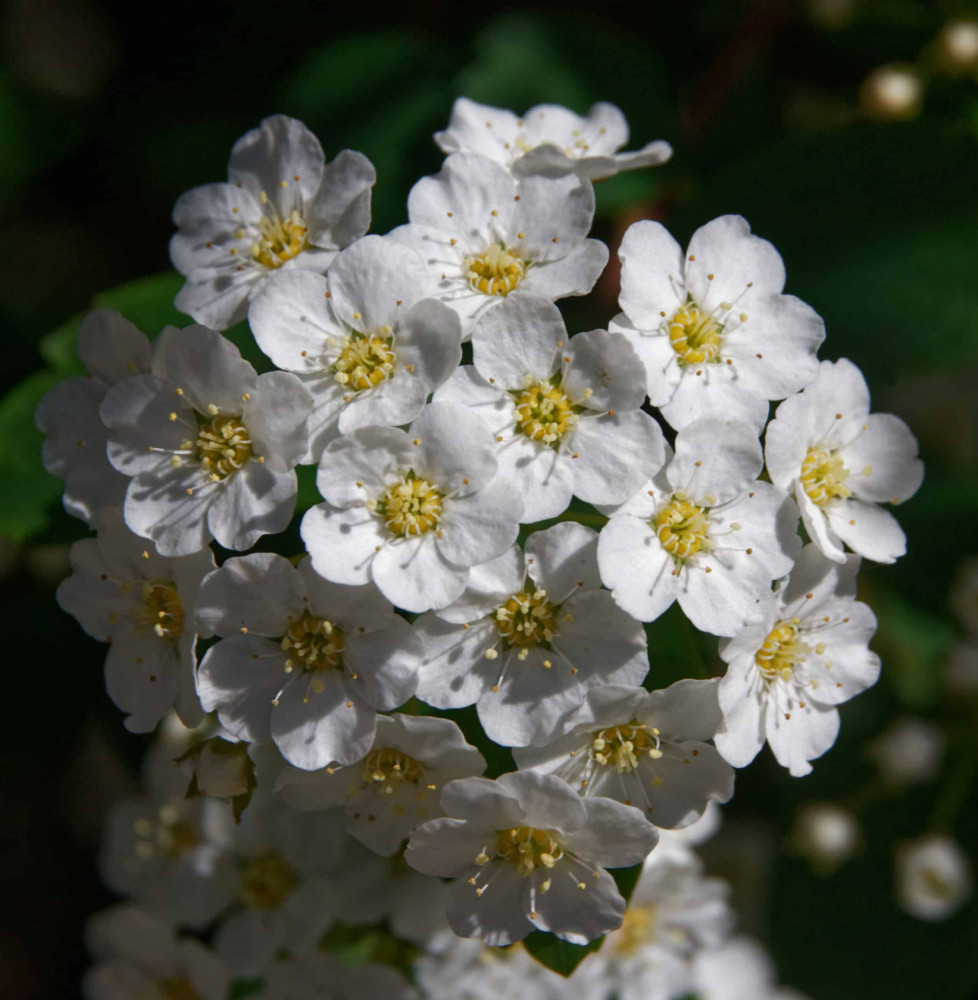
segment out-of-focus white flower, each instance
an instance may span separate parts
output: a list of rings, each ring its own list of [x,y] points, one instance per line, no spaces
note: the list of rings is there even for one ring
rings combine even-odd
[[[596,557],[597,533],[577,523],[564,522],[529,537],[525,555],[516,547],[471,571],[468,586],[455,603],[418,620],[414,626],[424,646],[417,696],[437,708],[459,708],[476,702],[480,720],[491,740],[506,746],[525,746],[551,739],[563,717],[578,707],[589,689],[600,684],[640,684],[648,671],[647,640],[641,624],[616,606],[609,593],[601,589]]]
[[[965,20],[951,21],[942,28],[937,41],[937,53],[943,67],[954,72],[968,72],[978,67],[978,22]]]
[[[720,644],[720,654],[729,667],[719,686],[719,698],[725,724],[714,740],[718,750],[735,768],[750,764],[766,740],[780,764],[796,777],[810,773],[812,761],[834,744],[840,724],[837,706],[874,684],[880,672],[880,658],[867,647],[876,629],[876,618],[868,606],[855,600],[859,557],[851,556],[841,565],[825,558],[815,544],[806,545],[789,576],[780,581],[763,620]]]
[[[777,986],[776,971],[770,955],[757,943],[745,937],[736,937],[716,947],[705,949],[697,954],[693,963],[693,987],[698,1000],[806,1000],[803,996],[793,989]]]
[[[769,400],[784,399],[814,381],[818,370],[816,352],[824,337],[824,322],[809,306],[793,296],[782,294],[786,275],[780,255],[769,242],[751,234],[747,221],[738,216],[721,216],[694,232],[686,254],[662,225],[648,220],[636,223],[625,233],[620,252],[622,264],[620,305],[623,311],[608,327],[629,338],[646,367],[649,400],[677,430],[707,414],[744,421],[759,431],[767,419]]]
[[[484,417],[494,433],[500,472],[516,483],[524,504],[524,521],[533,522],[560,515],[575,495],[594,505],[623,503],[660,468],[666,454],[659,425],[640,409],[645,399],[644,381],[636,354],[624,337],[598,330],[569,338],[558,308],[547,300],[522,295],[508,300],[477,323],[472,339],[475,367],[463,366],[435,393],[435,399],[470,406]]]
[[[885,781],[895,784],[914,784],[927,782],[936,777],[940,770],[946,747],[946,740],[940,727],[916,718],[909,717],[896,720],[880,735],[871,742],[867,749],[868,756],[874,761]]]
[[[310,952],[278,960],[269,969],[262,990],[255,995],[255,1000],[318,1000],[323,997],[332,1000],[418,1000],[418,994],[395,968],[374,963],[367,963],[351,967],[340,965],[328,954],[321,952]]]
[[[260,743],[272,740],[290,763],[310,771],[333,763],[350,764],[362,759],[373,741],[378,710],[390,710],[404,703],[414,692],[421,648],[410,627],[371,584],[343,587],[320,578],[306,557],[297,568],[282,556],[270,553],[255,553],[231,559],[207,578],[199,594],[198,614],[209,630],[222,638],[206,652],[198,672],[198,692],[206,711],[217,711],[222,724],[235,738]]]
[[[434,295],[459,313],[464,341],[469,338],[477,318],[510,295],[531,294],[551,300],[589,293],[608,260],[608,248],[600,241],[587,238],[594,216],[594,194],[592,186],[572,175],[556,179],[535,176],[519,178],[485,156],[457,152],[446,159],[439,174],[419,180],[410,193],[408,203],[409,224],[392,230],[389,237],[417,249],[425,261],[435,287]]]
[[[125,522],[137,534],[153,540],[162,555],[186,555],[205,548],[212,537],[228,549],[247,549],[263,534],[285,530],[294,509],[297,487],[294,468],[306,450],[306,423],[312,400],[296,375],[276,371],[259,376],[231,342],[208,328],[192,326],[182,330],[168,329],[154,362],[155,374],[137,375],[120,381],[107,392],[99,411],[109,431],[107,453],[112,466],[131,478],[125,500]]]
[[[447,915],[450,926],[460,937],[480,937],[488,944],[499,947],[522,939],[536,927],[575,944],[584,944],[620,926],[626,905],[606,867],[628,867],[644,859],[656,844],[657,833],[638,810],[607,799],[581,799],[567,783],[552,776],[528,771],[507,773],[495,781],[470,777],[449,783],[442,792],[441,805],[447,817],[428,822],[414,832],[404,855],[408,863],[422,872],[455,879],[450,888]]]
[[[188,278],[176,299],[177,308],[206,326],[223,331],[246,317],[249,300],[278,269],[309,269],[323,274],[339,250],[367,232],[370,221],[370,194],[377,175],[365,156],[346,149],[327,165],[318,139],[298,120],[276,114],[237,140],[230,155],[227,183],[214,183],[195,188],[179,197],[172,215],[178,231],[170,241],[170,256],[175,268]]]
[[[232,975],[214,952],[194,938],[177,936],[173,927],[163,919],[131,904],[119,904],[92,917],[86,927],[86,942],[96,964],[83,976],[82,991],[87,1000],[140,1000],[160,997],[164,1000],[226,1000]]]
[[[924,91],[922,80],[916,68],[910,65],[892,64],[879,67],[869,74],[860,88],[860,107],[868,117],[883,120],[913,120],[920,112]]]
[[[259,345],[279,368],[296,373],[314,399],[309,423],[309,449],[304,461],[317,463],[328,442],[361,426],[406,424],[420,412],[428,395],[451,375],[461,360],[460,327],[457,315],[445,305],[427,297],[431,280],[422,258],[410,248],[380,236],[365,236],[339,254],[326,277],[297,269],[275,276],[252,302],[248,320]]]
[[[896,854],[896,892],[899,905],[912,916],[929,921],[940,921],[952,916],[972,894],[972,875],[970,863],[958,844],[949,836],[933,835],[899,844]]]
[[[797,533],[797,506],[780,488],[756,480],[762,465],[760,445],[750,425],[706,416],[685,427],[676,437],[676,451],[662,471],[614,513],[599,535],[598,558],[602,579],[622,608],[642,621],[654,621],[676,600],[697,629],[728,637],[768,615],[772,580],[787,573],[802,545]]]
[[[703,815],[708,801],[726,802],[733,794],[734,772],[707,740],[712,739],[722,720],[716,692],[717,682],[686,679],[657,692],[606,684],[590,689],[583,705],[564,720],[560,737],[549,744],[513,751],[519,769],[531,769],[561,777],[584,796],[603,796],[640,808],[657,827],[673,828],[691,825]]]
[[[466,585],[471,568],[499,556],[515,542],[523,506],[518,491],[505,477],[496,476],[495,444],[489,426],[476,414],[457,404],[433,403],[425,407],[407,431],[385,427],[364,427],[331,443],[321,459],[316,484],[327,502],[311,508],[302,520],[301,533],[317,573],[338,584],[361,585],[372,581],[395,606],[417,613],[446,606],[456,600]]]
[[[918,491],[925,468],[917,456],[917,441],[903,420],[889,414],[870,414],[869,390],[860,370],[846,358],[835,362],[821,362],[817,379],[806,390],[782,402],[766,431],[766,463],[773,482],[796,497],[807,533],[827,557],[841,563],[845,558],[845,546],[871,560],[890,564],[906,552],[905,536],[896,519],[881,504],[900,504]]]
[[[790,840],[792,847],[800,854],[807,859],[816,873],[827,875],[835,871],[851,858],[860,846],[861,838],[860,828],[856,817],[846,809],[830,802],[813,802],[802,806],[796,817]]]
[[[466,742],[462,732],[453,721],[436,717],[414,717],[399,714],[378,717],[374,740],[364,759],[347,767],[335,765],[311,772],[289,767],[280,774],[276,789],[289,806],[303,811],[344,805],[347,831],[378,854],[392,856],[418,825],[442,814],[438,804],[440,788],[450,780],[482,774],[486,764],[481,754]]]

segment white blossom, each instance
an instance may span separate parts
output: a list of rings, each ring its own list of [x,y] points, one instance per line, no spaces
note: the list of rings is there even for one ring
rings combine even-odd
[[[259,376],[228,339],[204,327],[192,326],[182,330],[170,329],[156,360],[161,375],[147,374],[126,378],[109,389],[101,405],[101,418],[109,429],[108,458],[115,468],[131,478],[125,500],[125,522],[135,533],[153,540],[162,555],[186,555],[204,548],[212,537],[228,549],[247,549],[263,534],[284,530],[293,514],[297,489],[294,467],[306,451],[306,421],[312,401],[296,375],[276,371]]]
[[[274,276],[253,300],[248,319],[258,344],[279,368],[296,373],[312,396],[307,462],[317,462],[330,440],[366,425],[403,425],[418,415],[429,394],[449,377],[461,360],[459,318],[449,307],[427,296],[431,290],[429,273],[419,254],[407,246],[379,236],[365,236],[340,253],[325,276],[295,269]]]
[[[795,990],[777,986],[776,970],[769,954],[757,943],[745,937],[737,936],[717,947],[704,949],[695,956],[693,967],[693,987],[698,1000],[807,1000]]]
[[[924,783],[934,780],[940,773],[946,749],[946,741],[943,731],[939,726],[917,718],[907,717],[894,720],[886,730],[869,743],[867,750],[868,755],[878,768],[885,781],[897,785],[906,785]]]
[[[880,672],[880,658],[867,647],[876,629],[876,618],[868,606],[855,600],[859,557],[852,556],[840,565],[825,558],[813,543],[804,548],[789,576],[780,581],[763,620],[720,644],[720,655],[729,666],[718,690],[725,725],[714,740],[719,752],[735,767],[747,766],[767,740],[778,762],[797,777],[811,772],[810,761],[822,755],[835,741],[839,727],[838,705],[874,684]]]
[[[612,176],[620,171],[663,164],[673,155],[670,145],[662,140],[649,143],[637,151],[623,153],[617,152],[629,141],[628,125],[622,112],[614,105],[605,102],[595,103],[584,117],[560,106],[545,104],[534,106],[521,116],[460,97],[454,102],[448,128],[435,134],[435,142],[445,154],[460,152],[476,153],[493,160],[523,176],[535,174],[556,177],[572,173],[583,179],[596,180]]]
[[[270,553],[256,553],[231,559],[205,579],[198,600],[198,617],[222,639],[208,650],[198,669],[198,692],[206,711],[217,711],[221,723],[234,737],[251,742],[273,741],[290,764],[312,770],[336,762],[349,765],[363,758],[372,744],[378,711],[393,709],[409,699],[415,688],[420,649],[409,625],[395,613],[373,585],[341,586],[320,578],[306,557],[296,569],[285,557]]]
[[[492,433],[482,417],[458,405],[436,402],[425,407],[408,429],[364,427],[331,443],[322,457],[317,476],[318,489],[327,502],[307,511],[300,530],[316,571],[330,581],[359,586],[372,580],[388,600],[400,608],[416,612],[443,607],[455,600],[464,589],[471,568],[502,554],[515,540],[523,507],[518,493],[509,481],[498,475]]]
[[[941,921],[953,915],[972,895],[972,872],[968,859],[958,844],[949,836],[934,834],[900,844],[896,856],[896,889],[899,905],[912,916],[929,921]]]
[[[718,681],[686,679],[658,692],[606,684],[590,689],[585,702],[562,722],[563,735],[548,744],[513,751],[519,769],[531,769],[561,777],[585,796],[601,796],[638,807],[656,827],[673,828],[691,825],[702,816],[709,801],[726,802],[733,795],[734,771],[708,742],[722,722],[716,690]]]
[[[802,544],[797,534],[797,507],[781,489],[756,479],[762,468],[760,444],[749,425],[706,416],[685,427],[676,437],[676,451],[662,471],[612,514],[599,539],[598,558],[602,579],[622,608],[643,621],[655,621],[676,599],[686,615],[699,630],[719,635],[734,635],[747,623],[757,623],[768,611],[771,581],[787,573]]]
[[[501,556],[472,570],[467,588],[453,605],[419,619],[414,626],[424,645],[417,696],[437,708],[458,708],[475,702],[483,728],[492,740],[503,745],[526,746],[551,739],[562,719],[581,704],[587,691],[599,684],[640,684],[648,670],[646,639],[642,625],[616,606],[609,593],[601,589],[596,557],[597,537],[593,530],[572,522],[565,522],[529,536],[525,554],[515,546]]]
[[[917,441],[904,422],[891,414],[870,414],[869,390],[860,371],[851,361],[821,362],[816,381],[800,394],[781,403],[766,433],[766,463],[773,483],[795,495],[807,533],[827,557],[839,562],[845,561],[845,546],[872,561],[891,563],[906,552],[905,536],[894,516],[882,507],[883,503],[900,504],[916,492],[923,478],[923,464],[917,456]]]
[[[111,700],[128,715],[124,725],[132,732],[150,732],[172,706],[187,727],[197,726],[205,717],[195,690],[196,642],[200,628],[193,609],[201,581],[215,566],[210,549],[171,559],[158,554],[153,544],[126,529],[120,508],[101,511],[98,537],[77,542],[71,548],[72,575],[60,583],[56,596],[61,607],[76,618],[90,636],[111,645],[105,661],[105,684]]]
[[[816,874],[825,875],[833,873],[855,854],[861,844],[861,831],[856,817],[845,807],[829,802],[811,802],[802,806],[796,817],[790,838],[790,842],[795,851],[807,859]]]
[[[246,317],[249,301],[278,269],[307,269],[324,274],[337,252],[365,233],[370,224],[370,194],[377,175],[365,156],[346,149],[327,164],[318,139],[298,120],[278,115],[269,117],[234,143],[228,167],[228,182],[203,185],[181,195],[172,214],[178,231],[170,241],[170,256],[175,268],[188,279],[176,298],[176,306],[199,323],[223,331]]]
[[[459,312],[464,340],[468,339],[479,316],[511,295],[531,294],[551,300],[589,293],[608,260],[608,248],[598,240],[586,239],[594,216],[594,193],[590,183],[571,175],[556,179],[534,176],[519,179],[498,163],[473,153],[456,153],[447,157],[439,174],[419,180],[410,193],[408,203],[409,224],[394,229],[389,236],[420,251],[436,288],[433,294]]]
[[[596,330],[569,338],[558,308],[547,300],[528,295],[512,297],[481,319],[473,334],[474,370],[465,365],[435,393],[435,399],[470,406],[487,420],[495,435],[500,472],[517,484],[524,504],[524,521],[533,522],[560,515],[575,495],[592,504],[623,503],[661,468],[666,450],[658,424],[640,409],[645,399],[644,381],[637,355],[623,336]]]
[[[291,807],[301,810],[314,810],[343,805],[347,831],[379,855],[393,856],[419,824],[442,814],[438,804],[440,789],[448,780],[482,774],[486,764],[481,754],[467,743],[459,727],[451,720],[434,717],[415,717],[399,714],[378,717],[374,739],[365,758],[348,766],[335,765],[311,772],[291,767],[282,771],[277,784],[278,793]]]
[[[507,945],[523,938],[536,928],[581,945],[620,926],[626,905],[606,867],[629,867],[643,860],[656,844],[657,833],[638,810],[604,798],[582,799],[562,779],[529,771],[507,773],[495,781],[469,777],[451,782],[442,790],[441,805],[447,817],[430,821],[414,832],[404,855],[409,864],[425,873],[455,879],[450,889],[447,914],[450,926],[460,937],[480,937],[491,946]]]
[[[269,969],[262,990],[255,995],[255,1000],[347,1000],[418,1000],[418,994],[393,967],[372,963],[364,963],[351,968],[340,964],[332,957],[320,950],[278,960]]]
[[[741,420],[760,430],[767,418],[769,400],[784,399],[814,381],[818,368],[816,352],[824,337],[824,323],[810,307],[793,296],[782,294],[786,275],[780,255],[770,243],[750,233],[748,222],[739,216],[721,216],[695,231],[685,254],[662,224],[645,220],[632,225],[623,238],[620,253],[622,264],[620,305],[623,312],[609,326],[630,338],[646,368],[650,401],[673,427],[680,429],[701,416],[714,415]]]

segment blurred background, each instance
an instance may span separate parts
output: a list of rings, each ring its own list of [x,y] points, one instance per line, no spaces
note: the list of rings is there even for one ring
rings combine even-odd
[[[76,0],[7,0],[0,14],[0,383],[0,581],[6,713],[0,749],[0,991],[5,999],[72,997],[86,961],[80,935],[86,916],[111,901],[93,867],[104,809],[137,788],[136,767],[148,740],[127,734],[101,683],[103,651],[54,605],[54,588],[67,571],[67,548],[85,529],[60,510],[60,483],[42,471],[32,410],[47,387],[78,370],[72,347],[78,316],[94,304],[116,306],[148,333],[181,319],[170,304],[181,280],[168,272],[169,211],[181,191],[223,178],[231,143],[270,112],[299,116],[320,136],[328,158],[345,146],[363,151],[377,166],[373,232],[403,223],[409,185],[441,163],[430,134],[445,125],[457,94],[517,111],[548,100],[583,112],[595,100],[610,100],[625,110],[636,146],[663,137],[676,148],[670,165],[600,182],[595,234],[614,247],[631,221],[661,219],[681,241],[716,214],[739,212],[783,253],[790,291],[814,306],[827,320],[823,358],[850,357],[863,369],[877,409],[898,413],[915,429],[928,470],[923,489],[899,511],[910,553],[894,567],[865,567],[861,595],[878,613],[883,676],[876,688],[842,707],[842,736],[809,778],[791,779],[766,751],[739,778],[721,833],[706,849],[710,868],[733,882],[744,925],[772,950],[782,979],[817,1000],[967,998],[978,994],[978,908],[971,897],[932,923],[900,910],[895,859],[902,845],[929,834],[951,835],[974,863],[978,841],[978,214],[978,9],[970,4],[885,0],[742,0],[643,4],[641,19],[617,14],[615,4],[552,3],[528,9],[435,2],[310,10],[247,1],[154,9],[149,29],[145,5]],[[675,610],[649,627],[654,685],[719,672],[714,640],[698,637]],[[603,325],[616,310],[618,273],[610,266],[592,297],[563,303],[572,330]]]

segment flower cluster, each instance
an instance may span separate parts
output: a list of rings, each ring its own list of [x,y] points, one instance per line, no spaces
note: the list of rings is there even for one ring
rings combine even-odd
[[[905,551],[903,534],[887,506],[910,498],[923,478],[913,436],[897,417],[871,414],[867,385],[851,361],[818,361],[824,325],[812,307],[787,293],[780,254],[734,215],[699,228],[684,251],[659,222],[637,221],[622,239],[620,312],[602,329],[569,332],[556,301],[591,292],[610,255],[593,237],[594,180],[668,159],[665,142],[620,154],[628,129],[618,109],[599,103],[584,117],[544,104],[519,117],[460,98],[437,142],[447,156],[440,171],[411,189],[405,226],[368,236],[373,166],[348,149],[327,163],[318,141],[298,120],[272,116],[233,146],[226,182],[195,188],[177,201],[171,259],[187,280],[175,302],[195,323],[148,339],[118,314],[100,310],[83,322],[78,347],[88,374],[55,387],[38,408],[46,468],[65,479],[65,508],[98,532],[76,545],[58,600],[94,638],[107,642],[106,687],[134,732],[151,732],[173,707],[201,743],[150,779],[145,799],[121,805],[111,819],[102,865],[108,884],[131,901],[93,924],[99,964],[86,981],[90,997],[113,996],[114,981],[157,982],[166,997],[219,996],[230,976],[262,976],[265,996],[415,996],[388,968],[339,971],[317,946],[333,925],[380,920],[425,950],[416,979],[433,996],[556,996],[555,984],[516,945],[536,929],[576,945],[610,935],[607,946],[581,969],[582,997],[716,996],[731,954],[754,946],[731,940],[724,886],[705,877],[682,834],[733,794],[734,776],[768,742],[780,764],[801,776],[836,740],[839,705],[876,681],[873,613],[855,598],[860,558],[890,563]],[[645,627],[676,602],[693,628],[717,638],[727,674],[659,686]],[[222,331],[246,318],[269,369],[259,375]],[[298,466],[312,466],[321,501],[296,512]],[[630,906],[612,872],[645,864]],[[453,934],[494,948],[493,979],[478,983],[484,945],[452,944]],[[211,929],[214,952],[175,936],[174,929]],[[764,961],[751,996],[776,995]]]

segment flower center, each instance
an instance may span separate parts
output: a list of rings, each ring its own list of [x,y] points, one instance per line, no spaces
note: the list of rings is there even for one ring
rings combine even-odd
[[[281,641],[281,648],[289,654],[286,664],[286,670],[290,672],[298,665],[302,671],[309,672],[325,669],[340,669],[342,665],[342,655],[344,651],[344,640],[342,631],[330,621],[313,615],[305,610],[301,617],[290,628]]]
[[[201,423],[196,444],[198,458],[202,467],[212,481],[218,482],[239,471],[252,455],[252,441],[247,428],[239,416],[216,414],[209,421]]]
[[[161,992],[162,1000],[200,1000],[199,995],[188,981],[183,978],[178,979],[168,979],[160,980],[158,984]]]
[[[517,255],[513,250],[507,249],[501,242],[493,244],[481,254],[467,257],[464,264],[469,284],[472,289],[487,295],[497,295],[506,296],[515,289],[523,278],[527,266],[525,260]]]
[[[366,782],[375,784],[376,790],[382,794],[391,795],[403,783],[408,782],[416,785],[423,779],[425,771],[424,766],[413,758],[394,748],[381,748],[371,752],[364,761],[363,770]]]
[[[722,325],[711,315],[700,310],[698,306],[690,302],[678,309],[668,324],[668,332],[671,346],[678,356],[679,365],[685,365],[717,362],[722,345]]]
[[[142,584],[142,602],[133,612],[133,616],[138,626],[150,629],[161,639],[176,641],[182,633],[184,613],[176,587],[172,582],[151,582],[147,581]]]
[[[542,830],[526,826],[496,832],[496,849],[499,856],[516,864],[520,874],[528,875],[541,865],[547,868],[551,868],[560,861],[564,853],[556,837],[556,832],[551,830]]]
[[[603,729],[594,733],[589,752],[590,757],[599,764],[605,766],[614,766],[618,773],[629,773],[638,767],[640,755],[647,753],[652,760],[661,758],[663,754],[660,748],[659,729],[651,728],[634,720],[630,723]]]
[[[403,480],[391,486],[373,506],[374,511],[383,518],[388,529],[397,537],[415,537],[435,528],[442,514],[444,495],[426,480],[416,477],[412,470]]]
[[[546,591],[541,589],[531,593],[523,591],[513,595],[495,611],[496,624],[500,634],[509,645],[522,648],[548,644],[553,640],[556,629],[556,622],[559,606],[546,600]]]
[[[366,335],[354,333],[347,339],[339,356],[331,367],[335,379],[342,385],[355,391],[368,390],[393,377],[397,358],[392,348],[391,328],[386,326],[374,334]]]
[[[707,509],[699,506],[684,497],[676,496],[659,512],[651,525],[654,529],[660,542],[667,552],[678,562],[684,562],[702,549],[709,549],[710,545],[708,536],[709,524]]]
[[[624,915],[622,925],[617,936],[615,952],[621,955],[632,955],[650,942],[653,938],[655,919],[654,906],[633,906],[628,909]]]
[[[561,390],[557,379],[547,379],[539,381],[527,376],[523,390],[514,392],[516,403],[516,422],[519,430],[531,439],[549,445],[556,445],[567,431],[576,424],[577,418],[573,405],[567,395]]]
[[[172,860],[201,843],[196,825],[189,820],[182,818],[180,808],[172,803],[165,803],[157,810],[157,823],[145,815],[134,820],[133,829],[135,841],[134,852],[138,857],[147,860],[159,853]]]
[[[825,506],[837,499],[845,499],[851,496],[851,490],[844,484],[850,473],[845,466],[841,457],[837,452],[812,447],[808,452],[802,466],[800,479],[802,487],[810,499],[819,506]]]
[[[787,622],[778,622],[755,655],[755,661],[766,680],[773,681],[777,679],[790,680],[795,669],[804,662],[811,649],[806,643],[799,641],[800,630],[798,618]]]
[[[245,862],[242,868],[239,895],[240,900],[245,907],[252,909],[278,909],[298,883],[298,878],[292,868],[280,857],[271,851]]]
[[[258,224],[259,238],[251,247],[253,257],[260,264],[271,269],[277,269],[305,249],[308,244],[308,226],[297,210],[293,210],[285,219],[273,210],[269,210],[266,202],[266,210],[269,214],[264,215]]]

